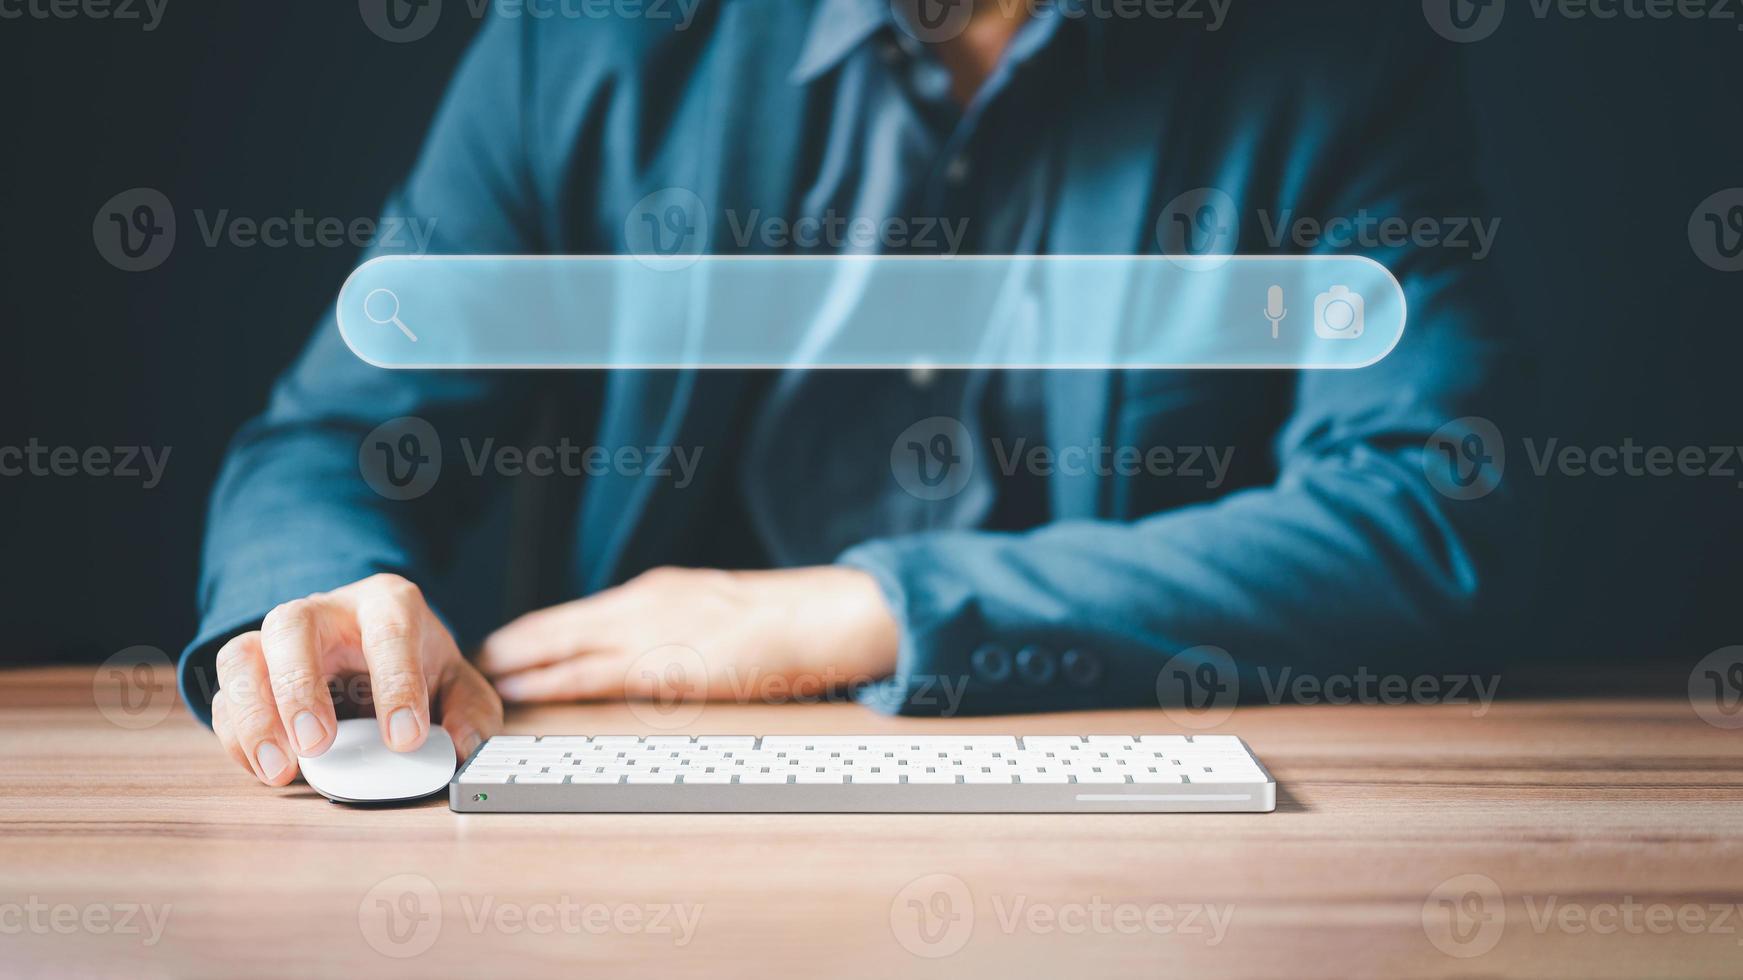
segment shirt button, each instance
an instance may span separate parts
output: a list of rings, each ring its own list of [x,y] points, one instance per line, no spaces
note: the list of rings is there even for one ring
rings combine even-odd
[[[1057,674],[1057,661],[1052,651],[1042,647],[1031,646],[1020,649],[1015,660],[1016,672],[1023,681],[1032,686],[1044,686],[1052,682]]]
[[[946,180],[953,185],[959,185],[966,181],[970,173],[971,165],[966,154],[958,154],[949,161],[945,173]]]
[[[1094,686],[1101,678],[1103,672],[1102,661],[1093,652],[1078,650],[1069,650],[1063,655],[1062,664],[1066,676],[1076,687],[1087,688]]]
[[[971,663],[976,673],[985,681],[996,684],[1004,683],[1010,678],[1012,670],[1011,657],[1006,649],[992,645],[988,645],[975,650],[971,656]]]

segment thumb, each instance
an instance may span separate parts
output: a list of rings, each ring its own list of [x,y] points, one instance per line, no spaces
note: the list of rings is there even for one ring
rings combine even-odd
[[[501,699],[488,681],[467,661],[457,658],[442,677],[438,693],[441,726],[449,734],[462,761],[470,756],[484,740],[500,732],[503,726],[503,708]]]

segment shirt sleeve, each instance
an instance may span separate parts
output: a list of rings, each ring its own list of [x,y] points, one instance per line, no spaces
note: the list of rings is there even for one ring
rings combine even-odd
[[[1480,493],[1449,492],[1433,468],[1449,464],[1436,444],[1480,430],[1507,431],[1529,411],[1529,359],[1509,332],[1497,287],[1469,251],[1403,244],[1362,250],[1391,268],[1405,289],[1412,320],[1399,346],[1379,364],[1356,371],[1305,371],[1288,380],[1287,417],[1275,434],[1275,479],[1201,504],[1125,520],[1060,520],[1020,534],[953,531],[870,540],[838,558],[875,576],[903,630],[896,674],[860,690],[861,700],[883,710],[915,714],[984,713],[1179,703],[1192,689],[1174,681],[1208,681],[1218,696],[1271,691],[1283,667],[1298,671],[1425,670],[1438,663],[1470,664],[1483,647],[1483,630],[1507,621],[1534,552],[1534,495],[1526,483],[1489,466]],[[1320,215],[1477,216],[1470,132],[1446,58],[1401,45],[1360,94],[1304,90],[1290,117],[1248,119],[1250,127],[1300,134],[1276,166],[1290,200],[1262,205]]]
[[[209,724],[216,652],[228,638],[254,628],[279,603],[390,570],[418,580],[444,560],[461,527],[477,512],[488,481],[464,477],[452,449],[467,432],[512,433],[529,424],[533,400],[500,373],[381,371],[350,353],[331,314],[320,325],[297,363],[278,380],[263,413],[245,425],[229,449],[211,497],[199,592],[200,629],[181,657],[179,677],[185,703]],[[465,57],[437,114],[417,165],[385,213],[429,229],[428,252],[515,254],[539,249],[537,201],[524,159],[528,38],[520,20],[491,18]],[[369,434],[398,418],[422,420],[419,431],[449,449],[448,475],[406,494],[378,492],[362,469]],[[411,249],[408,240],[374,249],[366,258]]]

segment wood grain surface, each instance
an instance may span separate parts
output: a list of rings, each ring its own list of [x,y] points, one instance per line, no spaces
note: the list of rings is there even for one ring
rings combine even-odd
[[[1280,781],[1280,809],[1267,815],[454,815],[442,800],[388,810],[331,805],[300,783],[277,791],[256,785],[173,700],[168,674],[36,667],[0,673],[0,971],[9,976],[917,976],[1053,977],[1278,976],[1743,976],[1743,732],[1708,724],[1684,697],[1499,700],[1485,711],[1470,704],[1243,707],[1210,729],[1244,736]],[[646,707],[593,704],[513,713],[509,731],[548,734],[668,731],[732,733],[867,732],[1142,733],[1191,731],[1164,711],[935,720],[890,719],[852,705],[710,706],[678,728]]]

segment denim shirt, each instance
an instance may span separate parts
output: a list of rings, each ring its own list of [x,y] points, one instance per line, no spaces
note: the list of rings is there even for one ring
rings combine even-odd
[[[1535,529],[1527,481],[1502,479],[1479,495],[1446,492],[1435,446],[1481,426],[1514,431],[1530,378],[1488,267],[1445,247],[1386,241],[1353,247],[1392,270],[1406,293],[1411,320],[1397,348],[1374,366],[1352,371],[1061,371],[911,382],[901,371],[847,377],[835,391],[808,378],[726,370],[548,373],[380,371],[350,353],[329,316],[232,447],[213,494],[200,593],[201,629],[182,655],[182,690],[204,718],[216,649],[280,603],[389,570],[425,583],[450,566],[462,533],[504,488],[465,472],[458,439],[704,448],[693,483],[609,471],[567,484],[540,542],[560,566],[558,598],[591,594],[657,565],[691,561],[722,524],[744,525],[745,561],[833,561],[868,572],[882,589],[901,636],[894,673],[858,691],[881,710],[938,714],[1212,701],[1260,688],[1268,670],[1415,669],[1441,655],[1465,665],[1528,582]],[[967,220],[960,250],[1100,254],[1172,252],[1166,231],[1179,201],[1221,200],[1229,251],[1323,254],[1331,245],[1272,235],[1293,218],[1347,224],[1367,215],[1411,220],[1488,214],[1473,182],[1475,142],[1453,49],[1424,28],[1415,6],[1358,0],[1251,0],[1215,30],[1179,15],[1117,18],[1121,5],[1057,8],[1023,30],[974,104],[956,108],[923,53],[903,52],[882,0],[705,0],[684,29],[649,19],[490,18],[458,72],[421,155],[388,213],[439,216],[431,251],[461,254],[632,252],[625,221],[649,194],[686,187],[711,210],[709,249],[747,254],[800,251],[744,229],[752,217],[927,216]],[[1009,475],[996,452],[953,498],[922,502],[892,469],[892,451],[932,453],[938,432],[889,430],[933,417],[954,415],[979,447],[1027,436],[1062,457],[1108,446],[1177,452],[1168,472],[1038,471]],[[417,499],[386,499],[359,477],[359,448],[379,425],[404,416],[427,422],[452,461]]]

